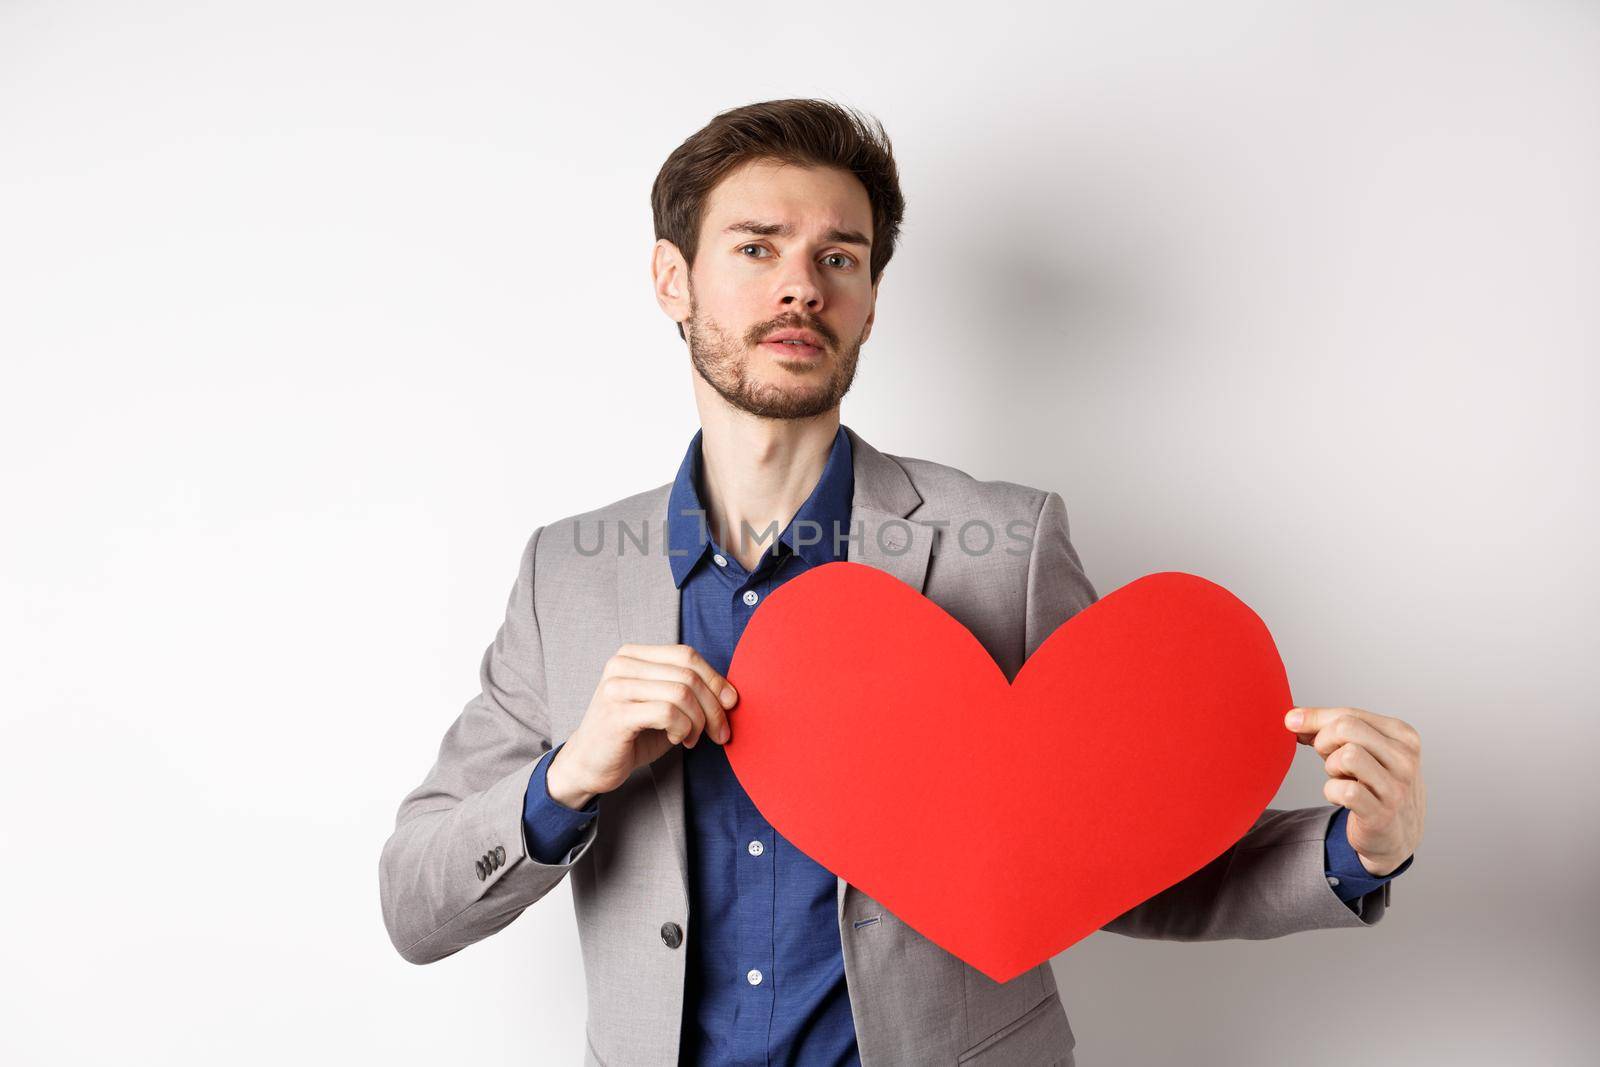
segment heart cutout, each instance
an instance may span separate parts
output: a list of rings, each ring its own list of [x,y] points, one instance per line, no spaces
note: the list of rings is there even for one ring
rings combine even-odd
[[[1293,704],[1284,668],[1267,627],[1248,606],[1219,585],[1194,575],[1168,571],[1139,578],[1074,615],[1044,640],[1011,682],[971,631],[909,585],[878,568],[841,560],[812,569],[777,588],[748,621],[727,673],[740,694],[726,757],[758,810],[789,842],[932,941],[1000,983],[1050,958],[1139,903],[1197,871],[1244,835],[1276,794],[1294,757],[1295,739],[1281,720]]]

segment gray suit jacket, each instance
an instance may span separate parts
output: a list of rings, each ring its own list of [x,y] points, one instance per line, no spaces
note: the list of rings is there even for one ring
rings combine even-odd
[[[607,661],[623,643],[678,643],[679,595],[663,549],[669,484],[536,529],[526,545],[503,623],[480,663],[481,689],[445,733],[433,768],[402,803],[378,865],[382,911],[389,935],[403,959],[420,964],[439,960],[503,928],[569,875],[587,982],[587,1065],[651,1065],[676,1063],[684,995],[685,949],[665,924],[696,937],[688,903],[682,748],[674,749],[599,799],[599,814],[563,863],[548,866],[530,857],[522,830],[523,795],[536,761],[578,727]],[[922,592],[973,632],[1011,679],[1048,634],[1098,598],[1069,539],[1067,514],[1060,495],[1002,481],[980,481],[946,465],[880,453],[847,427],[854,453],[851,560],[883,569]],[[879,903],[840,879],[837,918],[862,1064],[1072,1064],[1075,1041],[1048,961],[1006,983],[996,983],[909,928]],[[1243,838],[1210,864],[1103,927],[1133,937],[1172,940],[1265,939],[1310,929],[1371,926],[1380,920],[1389,898],[1389,884],[1347,907],[1325,881],[1323,842],[1334,806],[1267,810]],[[960,551],[955,533],[971,519],[984,520],[998,537],[994,551],[976,555],[984,537],[973,527]],[[1032,541],[1006,540],[1007,524],[1016,521]],[[635,542],[648,530],[648,554]]]

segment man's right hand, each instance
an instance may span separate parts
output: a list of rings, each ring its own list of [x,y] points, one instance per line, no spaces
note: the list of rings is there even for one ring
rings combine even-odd
[[[575,810],[585,808],[594,796],[618,788],[636,768],[649,764],[680,742],[692,748],[704,733],[722,745],[732,736],[727,713],[737,701],[736,691],[692,646],[625,644],[607,662],[586,715],[546,770],[547,788],[555,801]]]

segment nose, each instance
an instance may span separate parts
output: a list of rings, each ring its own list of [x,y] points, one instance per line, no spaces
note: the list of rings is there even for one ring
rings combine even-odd
[[[820,311],[823,305],[822,291],[815,275],[813,265],[808,262],[800,262],[784,275],[779,293],[780,304],[786,309],[802,308],[813,314]]]

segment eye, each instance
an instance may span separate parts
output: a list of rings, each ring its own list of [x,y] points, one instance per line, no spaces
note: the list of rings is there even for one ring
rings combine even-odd
[[[764,246],[752,243],[740,247],[737,251],[743,252],[747,249],[753,248],[766,251]],[[745,257],[748,258],[762,258],[760,257]]]
[[[843,253],[831,253],[824,259],[842,259],[844,262],[840,269],[847,269],[855,264],[853,257]]]

